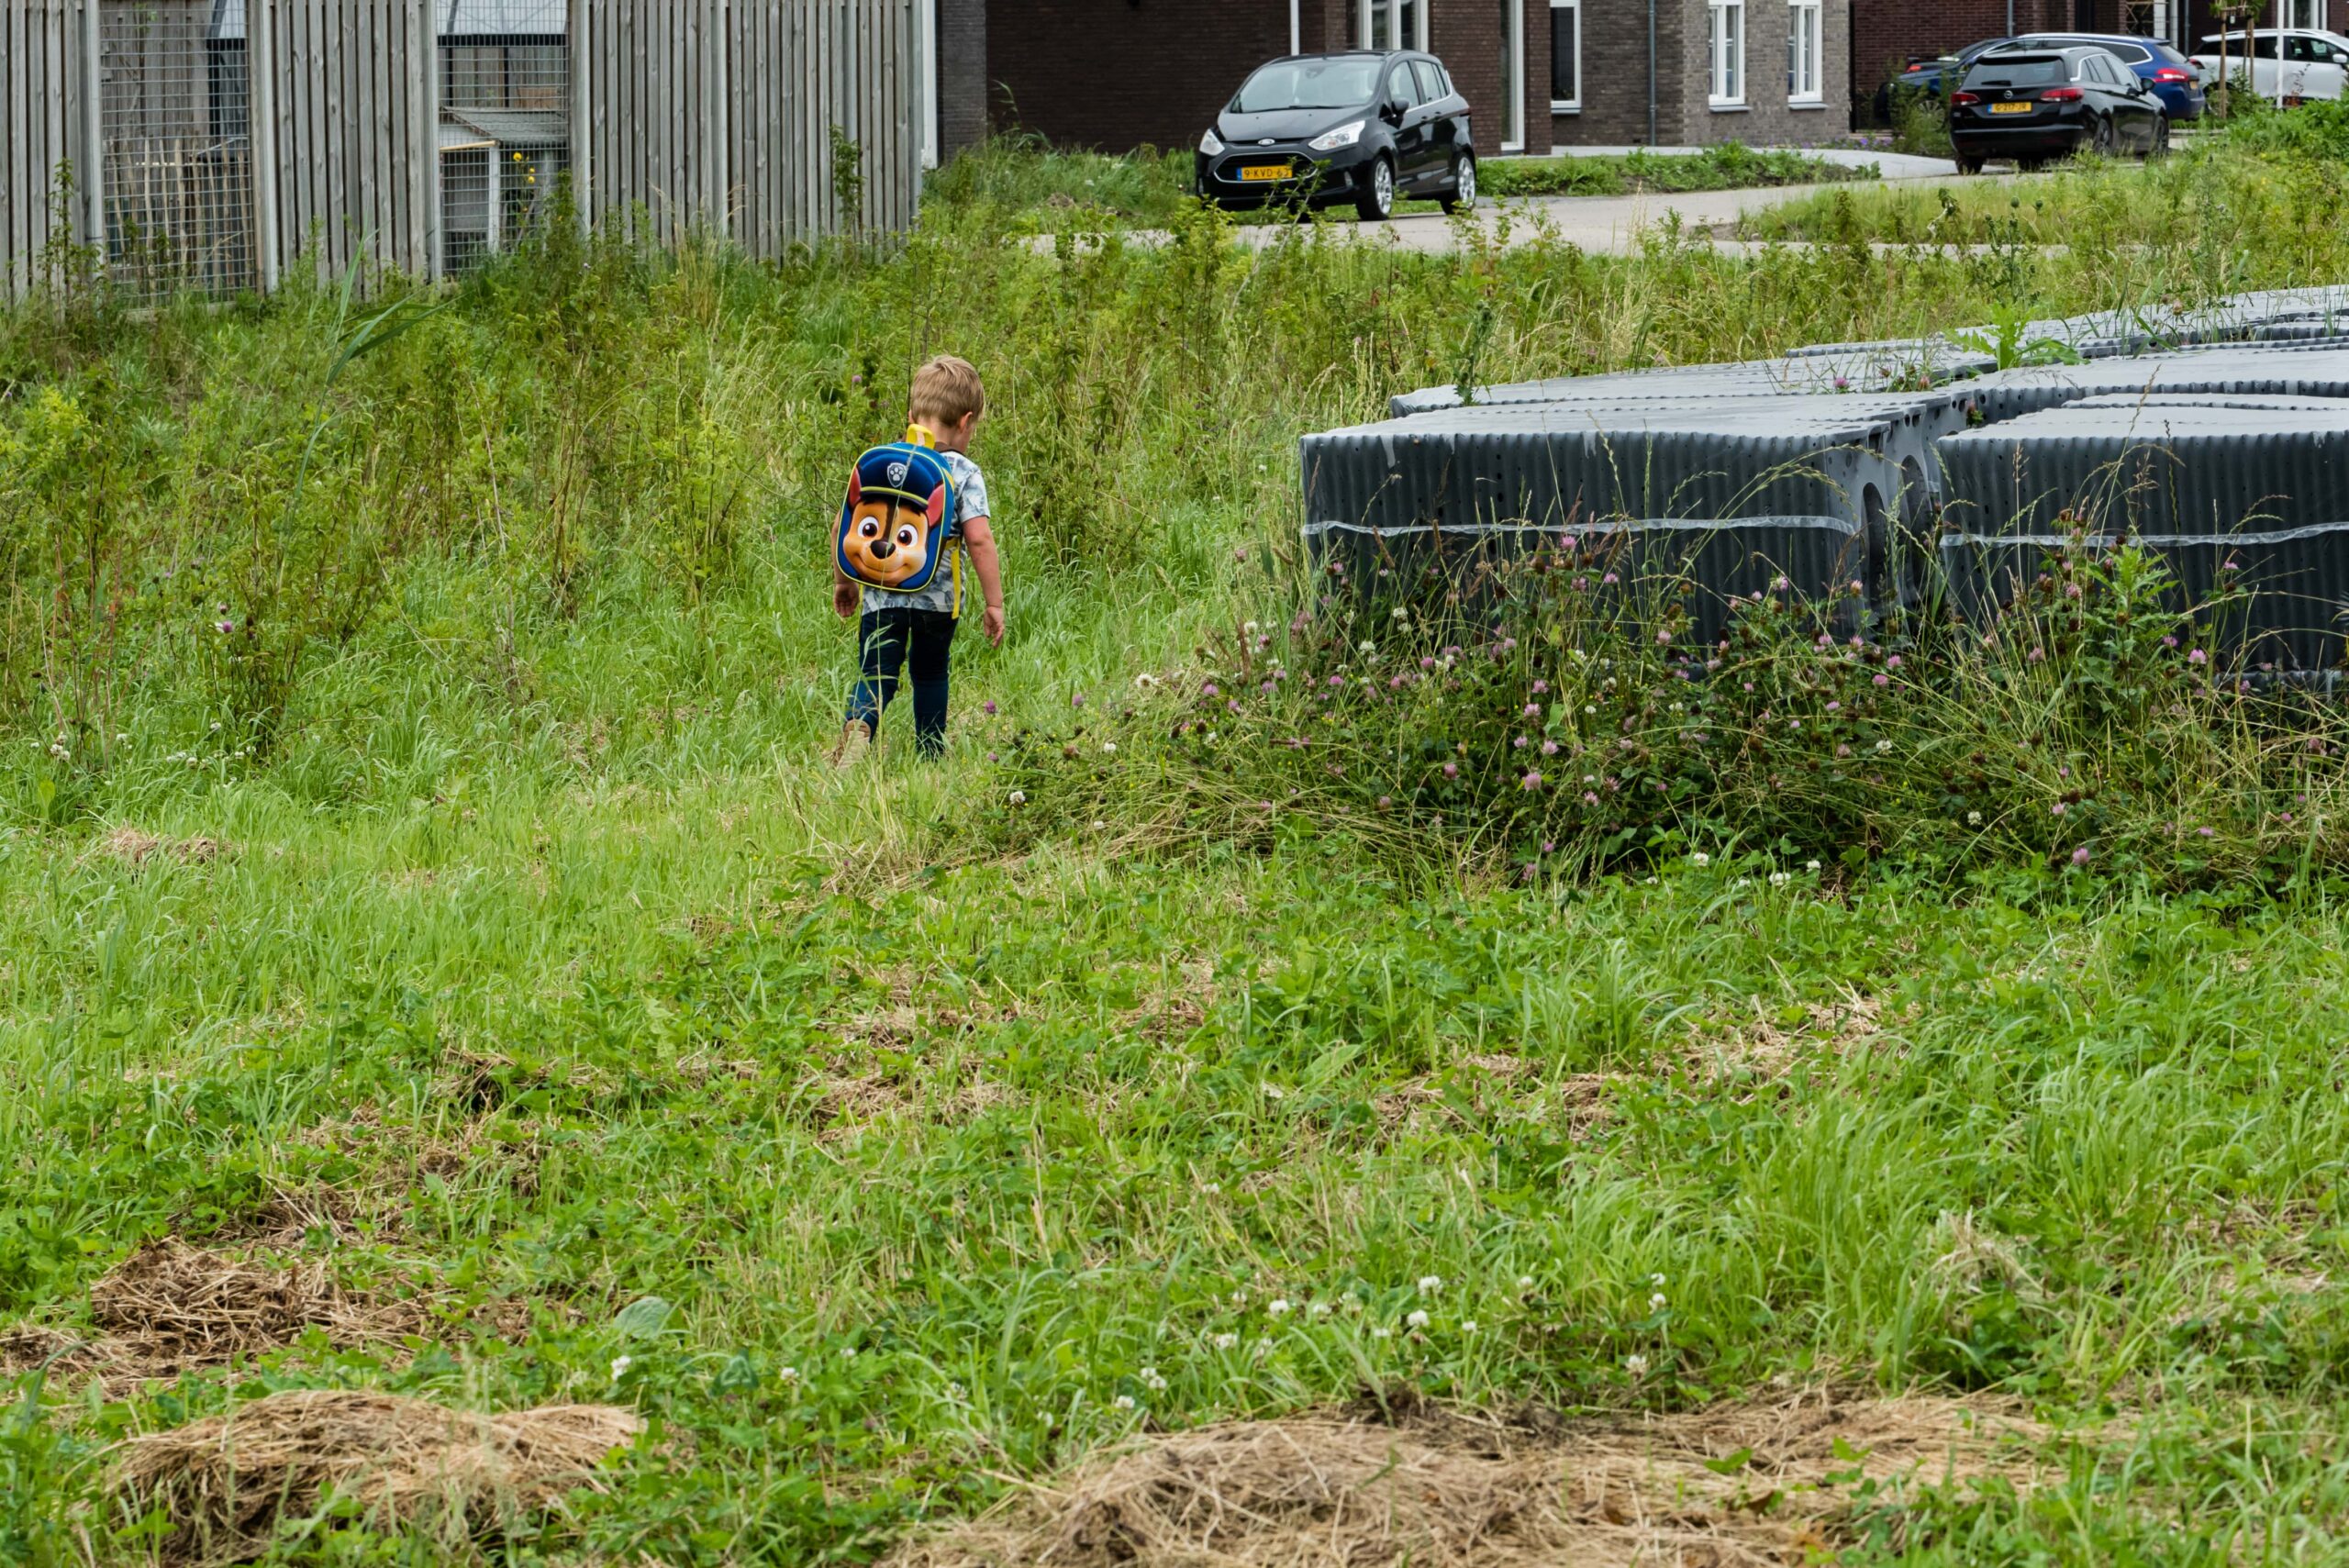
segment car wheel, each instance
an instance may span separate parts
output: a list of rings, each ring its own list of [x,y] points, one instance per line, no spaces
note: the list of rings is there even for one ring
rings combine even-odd
[[[1358,214],[1364,222],[1384,221],[1392,215],[1395,198],[1395,180],[1392,162],[1382,153],[1372,164],[1366,185],[1356,200]]]
[[[2115,151],[2116,137],[2112,122],[2108,118],[2097,120],[2090,140],[2090,150],[2099,157],[2110,158]]]
[[[2164,158],[2171,151],[2172,125],[2168,115],[2165,113],[2157,117],[2152,143],[2147,155],[2149,161]]]
[[[1959,156],[1955,161],[1956,169],[1961,175],[1974,176],[1981,174],[1985,167],[1986,160],[1980,157]]]
[[[1472,154],[1463,153],[1456,159],[1450,194],[1439,199],[1445,213],[1474,208],[1477,195],[1477,174],[1475,160]]]

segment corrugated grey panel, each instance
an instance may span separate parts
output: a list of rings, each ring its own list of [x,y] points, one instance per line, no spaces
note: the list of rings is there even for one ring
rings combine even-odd
[[[2222,585],[2250,589],[2248,603],[2213,615],[2201,629],[2212,649],[2239,651],[2253,663],[2273,663],[2284,673],[2335,672],[2343,667],[2344,615],[2349,613],[2349,524],[2332,523],[2282,530],[2248,531],[2224,536],[2143,535],[2135,541],[2158,554],[2174,575],[2173,605],[2188,606],[2207,603]],[[1985,622],[2016,601],[2043,573],[2054,575],[2053,556],[2070,541],[2052,535],[1992,537],[1957,533],[1943,539],[1943,561],[1954,595],[1970,618]],[[2113,535],[2098,535],[2086,541],[2100,547],[2114,543]]]
[[[2165,394],[2143,398],[2101,396],[1940,439],[1948,521],[1965,531],[1991,536],[2062,532],[2064,516],[2083,518],[2092,527],[2159,534],[2221,536],[2247,528],[2275,529],[2335,522],[2349,513],[2341,503],[2349,479],[2349,402],[2290,397]]]
[[[1569,537],[1597,563],[1559,572],[1545,578],[1549,592],[1585,595],[1599,605],[1631,594],[1670,593],[1675,581],[1687,590],[1675,595],[1688,615],[1696,645],[1718,641],[1729,623],[1731,596],[1761,595],[1782,576],[1805,600],[1826,601],[1853,580],[1865,580],[1868,542],[1861,528],[1842,517],[1785,516],[1707,523],[1671,518],[1627,519],[1575,526]],[[1364,593],[1423,593],[1432,585],[1453,589],[1472,609],[1499,588],[1487,573],[1537,550],[1560,549],[1563,530],[1511,523],[1463,529],[1380,528],[1333,523],[1308,527],[1307,540],[1318,562],[1338,564],[1337,580]],[[1835,626],[1856,626],[1856,605],[1847,596],[1837,601]]]

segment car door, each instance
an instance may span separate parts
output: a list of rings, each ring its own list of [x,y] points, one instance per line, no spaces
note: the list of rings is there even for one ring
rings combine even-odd
[[[1396,150],[1396,175],[1398,187],[1408,191],[1419,188],[1428,179],[1429,142],[1428,106],[1422,103],[1410,61],[1397,58],[1388,68],[1383,111],[1390,116]]]
[[[2117,148],[2126,151],[2149,152],[2153,147],[2158,106],[2149,96],[2149,90],[2129,67],[2109,55],[2095,61],[2112,96]]]
[[[2329,41],[2311,35],[2295,34],[2285,39],[2285,93],[2289,97],[2337,99],[2343,95],[2345,72],[2338,61],[2336,50]]]
[[[1451,95],[1440,67],[1432,60],[1419,59],[1413,63],[1426,117],[1431,183],[1448,184],[1456,155],[1460,148],[1461,122],[1450,100]]]

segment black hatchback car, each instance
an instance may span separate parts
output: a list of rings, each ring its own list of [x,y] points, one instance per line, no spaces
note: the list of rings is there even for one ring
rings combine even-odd
[[[1324,206],[1351,201],[1366,221],[1387,218],[1400,195],[1434,197],[1449,211],[1475,202],[1477,171],[1470,135],[1470,108],[1439,61],[1424,53],[1357,52],[1285,57],[1252,72],[1200,140],[1197,159],[1197,190],[1203,198],[1223,206]]]
[[[1967,71],[1960,88],[1951,98],[1949,127],[1960,171],[1978,173],[1987,160],[2011,159],[2026,170],[2084,150],[2109,155],[2129,152],[2155,156],[2167,149],[2170,126],[2159,96],[2132,71],[2101,48],[2073,47],[2040,50],[2009,49],[1979,57]]]

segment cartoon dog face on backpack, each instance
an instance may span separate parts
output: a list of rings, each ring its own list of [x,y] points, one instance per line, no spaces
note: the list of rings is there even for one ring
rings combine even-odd
[[[864,495],[860,475],[851,483],[849,516],[841,546],[852,575],[877,586],[893,587],[916,578],[930,563],[934,533],[943,517],[947,497],[943,488],[933,494],[926,509],[898,495]]]

